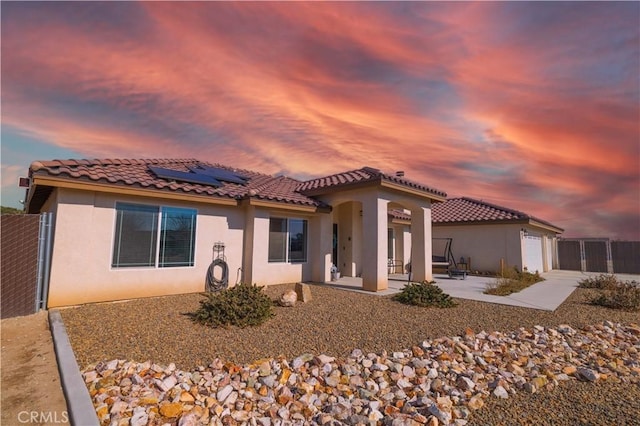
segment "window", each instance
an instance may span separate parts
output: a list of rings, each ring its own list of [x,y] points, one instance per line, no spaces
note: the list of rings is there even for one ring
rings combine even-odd
[[[116,203],[116,221],[112,267],[116,268],[129,267],[165,267],[194,266],[196,210],[189,209],[118,203]]]
[[[268,258],[269,262],[282,262],[301,263],[307,261],[307,220],[297,219],[271,218],[269,228],[269,243]]]

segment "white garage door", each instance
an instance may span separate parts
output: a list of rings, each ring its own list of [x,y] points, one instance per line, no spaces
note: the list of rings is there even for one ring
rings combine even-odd
[[[524,236],[524,267],[526,267],[529,272],[543,272],[543,262],[542,239],[541,237],[532,236],[526,235],[528,236]]]

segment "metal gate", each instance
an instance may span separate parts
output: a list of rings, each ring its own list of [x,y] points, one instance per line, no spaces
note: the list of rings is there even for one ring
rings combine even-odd
[[[611,252],[614,272],[621,273],[640,274],[640,241],[611,241]]]
[[[582,271],[581,260],[580,242],[571,240],[572,241],[560,240],[558,242],[558,247],[559,269],[565,270]]]
[[[6,318],[32,314],[41,309],[46,309],[51,248],[51,227],[52,213],[46,213],[39,215],[0,215],[0,226],[2,235],[1,246],[0,276],[1,288],[1,317]]]
[[[558,248],[559,268],[565,270],[573,270],[586,272],[619,273],[640,274],[640,241],[611,241],[607,239],[563,239],[558,241]]]

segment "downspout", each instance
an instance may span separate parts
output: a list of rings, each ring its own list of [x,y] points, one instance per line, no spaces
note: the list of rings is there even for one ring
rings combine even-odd
[[[45,227],[46,221],[46,213],[42,213],[39,218],[38,252],[37,253],[37,280],[36,287],[35,308],[35,312],[41,311],[42,305],[42,296],[44,284],[44,280],[43,273],[44,269],[45,235],[46,231]]]
[[[45,250],[44,265],[43,284],[42,305],[42,309],[47,309],[50,277],[52,244],[52,223],[53,213],[49,212],[50,213],[45,213],[46,219],[46,233]]]

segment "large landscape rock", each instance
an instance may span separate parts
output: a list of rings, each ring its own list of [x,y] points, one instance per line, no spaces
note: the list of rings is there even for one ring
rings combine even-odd
[[[295,290],[288,290],[282,294],[279,300],[279,302],[280,306],[287,307],[293,307],[296,303],[298,296]]]
[[[296,283],[295,290],[297,294],[297,300],[303,302],[308,302],[312,300],[311,289],[309,285],[308,284]]]

